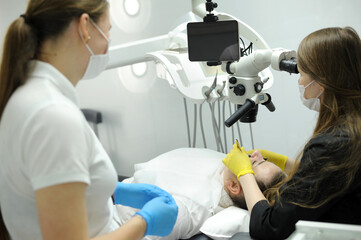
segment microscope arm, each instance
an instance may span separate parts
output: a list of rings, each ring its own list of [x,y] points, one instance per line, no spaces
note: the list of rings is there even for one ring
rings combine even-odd
[[[191,0],[192,8],[192,12],[196,15],[202,19],[207,13],[205,6],[204,8],[205,2],[205,0]],[[213,13],[216,15],[217,15],[217,13],[214,9]]]
[[[187,44],[186,40],[176,38],[180,35],[173,31],[173,32],[155,37],[118,45],[114,46],[109,49],[110,55],[110,61],[106,69],[111,69],[129,65],[141,62],[154,60],[149,57],[148,53],[160,51],[170,48],[172,44],[176,43],[178,48],[186,48]],[[219,13],[214,10],[214,14],[222,21],[227,20],[237,20],[240,35],[252,42],[257,49],[269,49],[269,47],[265,41],[256,31],[246,24],[233,16],[225,13]],[[204,6],[205,0],[192,0],[192,12],[196,15],[202,18],[206,15],[207,12]]]
[[[243,57],[237,62],[227,63],[223,63],[222,66],[222,70],[224,70],[231,74],[239,75],[243,77],[254,77],[259,75],[257,74],[266,68],[271,64],[272,50],[270,49],[264,49],[262,50],[258,50],[254,51],[251,55]]]
[[[166,49],[170,46],[170,39],[167,34],[147,39],[145,39],[133,42],[110,47],[109,51],[110,55],[110,60],[107,69],[116,68],[133,64],[141,62],[153,60],[147,58],[146,53],[153,52]]]

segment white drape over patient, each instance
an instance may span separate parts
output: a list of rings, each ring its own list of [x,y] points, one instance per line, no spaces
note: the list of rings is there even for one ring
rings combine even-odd
[[[133,177],[124,181],[130,183],[147,183],[156,185],[166,190],[172,194],[178,205],[179,209],[179,213],[175,227],[170,235],[163,239],[187,239],[198,233],[203,223],[210,217],[224,208],[218,207],[222,191],[224,191],[222,173],[224,167],[222,160],[226,154],[207,149],[183,148],[165,153],[145,163],[135,164],[135,173]],[[132,216],[135,210],[122,206],[117,206],[121,224]],[[158,237],[146,237],[146,239],[153,239]]]
[[[151,161],[135,165],[134,182],[145,182],[159,186],[168,191],[173,195],[178,195],[190,198],[195,202],[204,207],[210,211],[214,211],[217,208],[223,187],[223,181],[221,177],[221,173],[224,167],[222,160],[226,155],[207,149],[197,149],[185,148],[183,149],[178,149],[159,156]]]

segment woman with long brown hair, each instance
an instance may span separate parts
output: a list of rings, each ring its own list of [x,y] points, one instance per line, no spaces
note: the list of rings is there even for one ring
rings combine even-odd
[[[26,11],[10,25],[5,40],[0,72],[0,200],[1,230],[4,240],[10,236],[12,240],[29,239],[52,239],[140,239],[147,235],[167,236],[171,231],[177,218],[178,208],[170,194],[154,186],[143,184],[125,184],[117,183],[117,175],[111,161],[85,119],[77,104],[76,84],[82,79],[94,78],[106,67],[108,58],[110,21],[109,16],[109,3],[105,0],[30,0]],[[116,220],[111,195],[116,191],[117,202],[141,209],[132,219],[121,227]]]
[[[263,156],[274,162],[289,173],[288,178],[269,190],[264,197],[255,182],[250,162],[246,151],[235,144],[232,150],[223,161],[238,177],[244,192],[248,208],[251,214],[250,235],[257,239],[285,239],[295,230],[296,221],[302,220],[354,224],[361,224],[361,110],[361,40],[355,30],[349,27],[341,28],[335,27],[322,29],[312,33],[302,40],[298,49],[297,58],[297,63],[300,74],[299,85],[302,102],[309,108],[319,112],[318,121],[312,136],[305,146],[297,161],[290,159],[283,155],[264,150],[260,150]]]

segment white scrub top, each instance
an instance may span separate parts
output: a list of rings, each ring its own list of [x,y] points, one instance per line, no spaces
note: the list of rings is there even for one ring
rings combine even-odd
[[[35,197],[35,191],[44,188],[60,184],[72,182],[82,182],[87,184],[86,195],[87,214],[89,227],[89,233],[91,237],[112,231],[119,227],[113,220],[114,211],[111,196],[115,189],[117,180],[117,174],[111,161],[81,112],[77,104],[77,95],[74,87],[67,78],[51,65],[40,61],[34,61],[30,63],[33,68],[25,85],[18,88],[13,94],[7,104],[0,123],[0,197],[1,209],[7,227],[13,240],[32,239],[42,239],[37,212]]]

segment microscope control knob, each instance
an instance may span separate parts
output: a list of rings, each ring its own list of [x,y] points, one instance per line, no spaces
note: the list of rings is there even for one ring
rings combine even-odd
[[[231,77],[229,80],[229,83],[232,84],[236,84],[237,83],[237,79],[235,77]]]
[[[246,90],[244,86],[241,84],[239,84],[233,88],[235,89],[233,90],[236,96],[241,96],[245,94],[245,90]]]
[[[256,84],[255,82],[254,89],[255,87],[255,92],[258,93],[260,93],[262,91],[263,87],[263,83],[259,82],[257,82]]]

